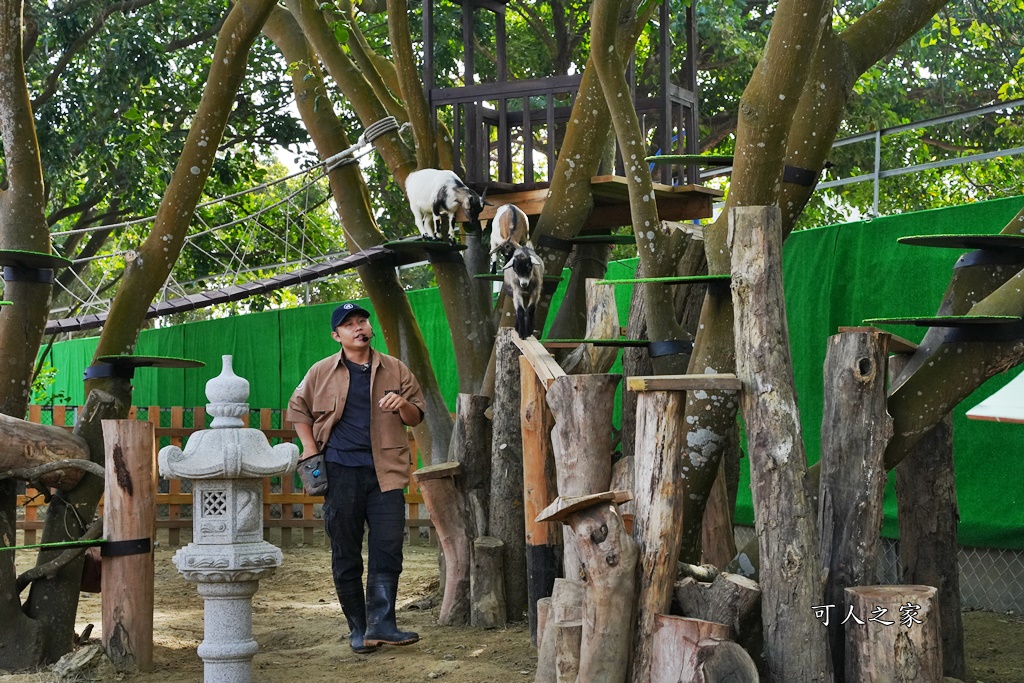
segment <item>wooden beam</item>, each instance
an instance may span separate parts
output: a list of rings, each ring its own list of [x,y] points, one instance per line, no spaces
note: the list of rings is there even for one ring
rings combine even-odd
[[[662,391],[675,390],[686,391],[702,389],[707,390],[714,390],[737,391],[741,389],[741,383],[735,374],[726,373],[718,374],[669,375],[653,376],[639,376],[627,378],[627,389],[631,391]]]
[[[549,387],[556,378],[567,375],[555,359],[537,339],[533,337],[524,340],[513,334],[511,338],[530,364],[545,388]]]

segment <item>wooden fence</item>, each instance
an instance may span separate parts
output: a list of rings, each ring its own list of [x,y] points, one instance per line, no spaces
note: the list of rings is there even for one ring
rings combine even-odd
[[[319,514],[322,497],[306,495],[299,479],[293,473],[280,477],[268,477],[263,479],[263,516],[264,538],[270,541],[273,530],[281,547],[289,547],[296,542],[294,531],[301,532],[301,543],[308,544],[322,542],[323,534],[314,533],[323,526]],[[208,426],[205,408],[162,407],[151,406],[147,408],[132,408],[128,418],[147,420],[154,424],[158,446],[175,445],[183,448],[188,436]],[[189,482],[177,479],[160,480],[156,498],[158,539],[166,529],[166,543],[173,548],[181,545],[181,529],[192,530],[192,499]],[[406,495],[406,524],[409,541],[435,545],[436,537],[417,484],[411,479]],[[241,418],[248,426],[258,420],[259,428],[273,444],[297,439],[294,429],[281,410],[255,409]],[[30,544],[37,543],[37,531],[43,527],[39,508],[45,505],[42,495],[32,488],[18,498],[18,506],[24,509],[23,517],[19,516],[17,528],[23,531],[23,543]],[[55,425],[70,430],[79,408],[60,406],[47,407],[31,405],[28,421]],[[414,438],[410,431],[410,444],[415,459],[418,455]],[[421,529],[426,532],[421,539]]]

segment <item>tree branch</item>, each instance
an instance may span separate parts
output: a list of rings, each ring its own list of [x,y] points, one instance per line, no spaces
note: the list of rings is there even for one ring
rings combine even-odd
[[[205,41],[217,35],[222,27],[230,11],[230,5],[216,22],[206,29],[190,36],[171,41],[161,46],[165,52],[173,52]]]
[[[52,579],[57,576],[60,570],[87,551],[86,547],[68,549],[52,560],[41,565],[36,566],[26,571],[17,577],[17,590],[19,594],[34,581],[45,578]],[[98,517],[83,534],[79,540],[96,540],[102,535],[103,523],[102,517]]]
[[[105,473],[104,468],[96,463],[82,459],[64,459],[29,468],[14,468],[0,473],[0,479],[12,478],[34,483],[47,473],[72,467],[84,470],[103,479]]]

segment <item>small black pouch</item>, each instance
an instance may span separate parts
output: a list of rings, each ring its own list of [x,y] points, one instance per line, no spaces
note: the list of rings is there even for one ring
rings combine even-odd
[[[317,453],[311,456],[299,460],[297,464],[297,471],[305,491],[309,495],[324,495],[328,487],[325,454]]]

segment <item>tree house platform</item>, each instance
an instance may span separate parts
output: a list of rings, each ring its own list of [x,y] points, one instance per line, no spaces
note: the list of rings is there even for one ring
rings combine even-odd
[[[627,180],[623,176],[604,175],[591,178],[594,207],[581,231],[588,232],[630,225],[631,221]],[[723,191],[697,185],[683,185],[673,186],[655,183],[654,190],[660,220],[685,221],[711,217],[713,202],[724,195]],[[501,193],[492,188],[488,193],[486,199],[492,206],[485,206],[480,216],[481,221],[490,220],[499,206],[506,204],[514,204],[528,216],[536,216],[541,213],[549,193],[549,188],[534,189]],[[467,217],[460,211],[455,218],[464,223]]]

